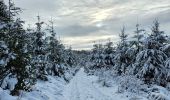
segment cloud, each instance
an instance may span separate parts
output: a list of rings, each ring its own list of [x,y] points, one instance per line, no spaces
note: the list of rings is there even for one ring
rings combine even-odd
[[[76,25],[67,26],[63,27],[65,26],[61,27],[57,27],[55,28],[56,30],[57,31],[63,35],[66,36],[73,37],[82,36],[86,36],[90,34],[94,33],[100,30],[101,29],[95,26],[80,25],[76,24]]]
[[[91,35],[93,34],[87,36],[81,37],[73,37],[75,38],[71,37],[66,37],[61,40],[65,43],[65,45],[69,46],[71,45],[74,49],[78,50],[82,49],[86,49],[86,50],[93,47],[94,43],[101,43],[103,44],[109,40],[114,41],[118,41],[118,37],[115,35],[110,34],[96,35],[98,34],[94,35],[95,34]],[[68,41],[70,42],[67,42]],[[116,45],[116,42],[115,43]]]
[[[135,23],[140,23],[143,28],[149,29],[151,26],[154,19],[159,19],[161,25],[161,29],[166,31],[166,33],[170,33],[169,29],[170,23],[169,17],[170,15],[170,3],[169,5],[170,0],[114,0],[49,0],[15,0],[17,6],[19,6],[24,9],[24,10],[21,16],[26,22],[26,24],[31,24],[33,28],[36,21],[37,21],[36,16],[40,13],[42,21],[48,23],[48,21],[52,16],[55,23],[56,32],[62,37],[64,38],[64,43],[72,45],[74,49],[81,49],[90,48],[91,41],[95,41],[99,39],[103,40],[104,36],[112,38],[114,37],[113,41],[116,42],[119,40],[118,35],[122,26],[125,25],[126,27],[126,33],[132,35],[135,27]],[[82,43],[83,41],[83,45],[77,43]],[[80,39],[74,39],[78,37]],[[73,40],[69,39],[72,38]],[[70,42],[73,41],[75,42]]]

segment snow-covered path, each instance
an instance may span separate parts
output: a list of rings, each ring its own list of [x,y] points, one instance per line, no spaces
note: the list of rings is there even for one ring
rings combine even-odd
[[[48,76],[49,81],[43,82],[45,81],[38,81],[36,85],[34,90],[30,92],[24,92],[21,97],[20,100],[149,100],[145,98],[144,98],[140,96],[136,96],[132,97],[127,96],[128,93],[119,93],[117,92],[118,88],[118,84],[113,80],[112,87],[103,87],[98,81],[98,77],[96,76],[89,76],[85,73],[83,68],[81,68],[78,72],[68,84],[61,78],[52,76]],[[19,100],[18,97],[12,97],[9,93],[8,91],[2,90],[0,87],[0,100]]]
[[[84,73],[84,69],[82,68],[71,81],[66,87],[64,94],[65,100],[112,100],[114,99],[110,99],[112,98],[108,96],[103,93],[102,92],[102,91],[95,87],[93,83],[93,81],[94,81],[96,77],[89,77],[85,74],[87,73]]]

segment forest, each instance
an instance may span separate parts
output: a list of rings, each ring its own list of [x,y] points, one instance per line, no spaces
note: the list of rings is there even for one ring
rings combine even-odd
[[[29,27],[25,28],[24,23],[25,21],[20,18],[18,14],[22,13],[22,8],[16,7],[12,0],[9,0],[9,5],[5,4],[4,1],[0,1],[0,100],[170,100],[170,38],[169,34],[160,29],[161,24],[159,23],[159,19],[154,19],[150,30],[143,29],[139,22],[137,23],[131,37],[126,32],[126,27],[122,25],[119,35],[119,42],[116,44],[112,41],[108,39],[106,43],[94,42],[92,50],[75,50],[71,47],[66,47],[62,42],[62,40],[56,38],[57,33],[54,28],[55,23],[54,23],[52,17],[47,23],[40,19],[44,16],[31,16],[37,18],[37,22],[35,22],[35,29]],[[54,96],[50,95],[50,89],[52,90],[55,87],[57,94],[54,95],[59,98],[54,98]],[[111,90],[115,90],[115,94],[111,94]],[[50,88],[50,84],[54,83],[52,88]],[[87,85],[83,84],[88,82],[92,82]],[[41,89],[47,85],[47,89]],[[74,83],[79,85],[74,87]],[[95,99],[98,95],[99,99]],[[46,28],[41,27],[46,25]],[[69,88],[64,89],[65,86]],[[58,85],[62,83],[62,86]],[[89,94],[85,93],[89,91]],[[103,91],[100,94],[99,91]],[[47,91],[49,86],[49,91]]]

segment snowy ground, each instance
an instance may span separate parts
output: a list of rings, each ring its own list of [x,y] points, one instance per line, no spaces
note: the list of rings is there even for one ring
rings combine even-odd
[[[95,79],[96,81],[95,77],[87,77],[82,68],[71,81],[70,84],[69,83],[66,87],[66,89],[64,93],[65,100],[113,100],[110,97],[104,94],[98,89],[94,87],[93,82]]]
[[[17,97],[14,97],[9,95],[9,91],[5,91],[0,88],[0,100],[65,100],[61,98],[63,98],[63,97],[62,93],[64,89],[65,84],[66,86],[66,81],[65,83],[64,79],[56,77],[50,76],[48,76],[49,81],[46,82],[42,81],[38,81],[36,85],[35,86],[34,90],[31,92],[23,92],[22,91],[21,96]]]
[[[87,76],[87,74],[83,72],[85,71],[82,69],[80,69],[80,70],[76,75],[71,81],[70,84],[67,85],[63,95],[64,95],[65,99],[63,100],[129,100],[129,97],[128,99],[125,95],[118,93],[117,94],[117,90],[118,86],[115,85],[115,87],[109,88],[100,86],[97,82],[97,77],[93,76]]]
[[[19,97],[13,97],[9,95],[9,91],[5,91],[0,88],[0,100],[149,100],[145,98],[147,97],[145,96],[139,96],[141,95],[133,96],[129,96],[130,93],[126,92],[122,93],[118,93],[118,86],[117,82],[113,82],[113,83],[112,87],[103,87],[98,81],[98,77],[94,76],[89,76],[85,73],[83,68],[81,68],[78,72],[73,78],[68,85],[64,80],[64,79],[52,76],[50,76],[48,77],[49,81],[46,82],[42,81],[38,81],[36,85],[35,86],[36,88],[31,92],[25,92]],[[168,92],[163,88],[158,87],[165,92],[160,94],[156,93],[156,95],[165,97],[169,95],[170,93]],[[167,99],[148,99],[151,100],[168,100],[169,96]]]
[[[45,82],[43,81],[39,81],[36,86],[37,90],[29,93],[24,94],[26,95],[23,94],[22,99],[20,100],[64,100],[62,99],[63,97],[62,93],[64,89],[64,87],[66,84],[66,83],[63,79],[50,76],[48,77],[49,81]]]

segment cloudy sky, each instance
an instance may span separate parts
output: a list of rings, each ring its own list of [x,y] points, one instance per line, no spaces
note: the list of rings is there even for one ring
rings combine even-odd
[[[55,24],[55,29],[57,33],[57,37],[61,39],[63,43],[69,46],[70,45],[75,49],[90,49],[95,41],[98,42],[102,42],[111,39],[116,44],[119,40],[118,34],[120,33],[120,30],[123,25],[126,27],[126,33],[132,35],[135,28],[135,24],[138,23],[142,26],[140,27],[150,30],[152,23],[155,19],[159,19],[161,25],[161,29],[165,31],[167,34],[170,33],[167,28],[170,28],[170,0],[14,0],[17,6],[21,7],[23,10],[21,17],[26,21],[26,25],[30,24],[33,28],[36,21],[36,17],[39,13],[43,22],[48,23],[52,16]]]

